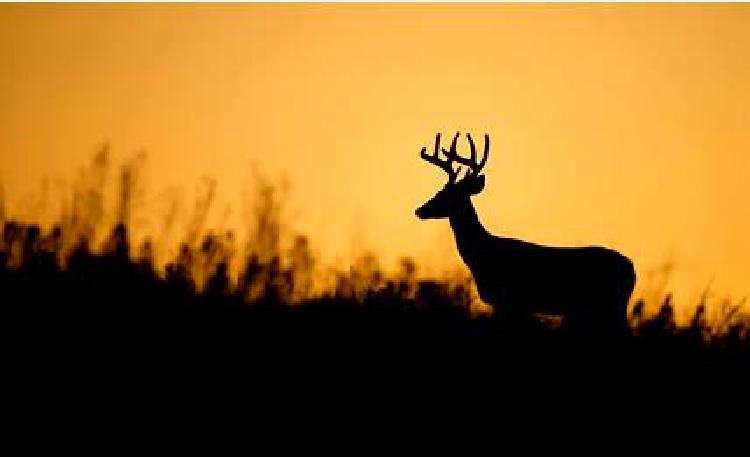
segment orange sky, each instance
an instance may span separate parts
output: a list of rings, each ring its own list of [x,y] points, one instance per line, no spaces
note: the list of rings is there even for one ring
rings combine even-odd
[[[674,286],[690,295],[714,278],[715,287],[738,296],[750,292],[750,5],[541,5],[0,5],[0,176],[13,214],[23,216],[24,200],[39,189],[43,176],[70,179],[105,139],[112,142],[114,159],[123,159],[144,148],[148,153],[148,191],[153,197],[170,185],[182,186],[189,196],[204,174],[218,178],[220,199],[235,208],[227,223],[241,221],[240,199],[253,161],[270,174],[286,173],[291,185],[290,213],[299,229],[309,234],[325,258],[347,257],[358,240],[378,251],[387,265],[403,254],[442,266],[457,262],[447,221],[417,221],[412,211],[438,189],[445,177],[417,158],[420,147],[433,141],[435,131],[489,133],[494,141],[485,191],[474,200],[482,220],[492,233],[556,245],[601,244],[616,248],[636,261],[643,286],[647,271],[670,259],[675,262]]]

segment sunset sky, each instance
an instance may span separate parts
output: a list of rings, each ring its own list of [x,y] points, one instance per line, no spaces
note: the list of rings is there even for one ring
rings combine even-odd
[[[437,269],[459,263],[447,221],[418,221],[412,212],[444,184],[444,175],[418,158],[420,147],[431,144],[438,130],[449,136],[457,130],[493,138],[484,192],[473,199],[483,222],[492,233],[552,245],[607,245],[634,259],[642,288],[651,270],[673,260],[675,288],[689,298],[713,279],[714,288],[737,297],[750,292],[750,5],[326,5],[0,5],[0,176],[11,215],[23,218],[55,217],[30,213],[29,206],[45,178],[70,181],[104,141],[110,141],[115,164],[143,149],[147,154],[147,207],[157,207],[158,196],[171,186],[182,189],[189,203],[202,176],[215,176],[219,186],[215,222],[239,227],[252,163],[271,176],[286,175],[290,184],[289,216],[297,229],[308,234],[324,260],[346,259],[358,245],[378,252],[387,267],[406,254]]]

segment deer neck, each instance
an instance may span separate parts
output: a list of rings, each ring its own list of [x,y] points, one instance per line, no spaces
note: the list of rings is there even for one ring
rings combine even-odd
[[[449,217],[450,224],[454,234],[459,253],[463,259],[470,267],[479,252],[480,247],[488,233],[482,225],[475,209],[470,199],[468,198],[461,203]]]

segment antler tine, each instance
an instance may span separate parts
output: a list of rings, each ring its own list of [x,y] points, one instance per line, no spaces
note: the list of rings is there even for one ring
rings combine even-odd
[[[489,156],[490,148],[490,138],[489,136],[486,132],[484,135],[485,141],[485,145],[483,154],[483,158],[480,164],[480,170],[483,168],[487,161]]]
[[[442,148],[442,152],[452,161],[457,160],[455,159],[459,158],[456,149],[458,139],[460,135],[460,132],[456,132],[451,143],[450,149],[446,150],[445,148]]]
[[[468,174],[477,175],[479,174],[486,163],[489,153],[489,135],[485,133],[485,145],[483,157],[481,161],[477,163],[477,154],[475,144],[470,133],[467,133],[467,137],[469,142],[471,158],[466,158],[459,155],[458,154],[455,147],[457,138],[456,136],[450,150],[443,149],[443,151],[450,159],[468,167]]]
[[[441,134],[439,132],[436,136],[434,153],[431,155],[426,152],[428,148],[423,147],[420,153],[421,158],[430,163],[437,166],[445,171],[448,175],[450,182],[454,182],[458,174],[458,172],[454,170],[452,165],[453,159],[449,155],[448,160],[442,160],[439,158]],[[454,145],[456,141],[454,138]]]
[[[471,155],[471,164],[466,165],[470,167],[472,174],[478,175],[486,164],[489,154],[489,150],[490,142],[488,134],[484,134],[485,139],[485,143],[483,155],[482,160],[479,162],[476,161],[477,154],[475,145],[470,133],[467,133],[468,140],[470,145]]]
[[[469,142],[470,148],[470,152],[471,156],[470,159],[472,164],[477,164],[476,159],[476,148],[473,140],[470,133],[467,132],[467,137]]]

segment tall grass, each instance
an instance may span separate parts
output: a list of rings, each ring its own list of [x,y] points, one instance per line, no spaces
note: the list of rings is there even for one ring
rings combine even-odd
[[[4,194],[0,188],[0,222],[4,228],[0,247],[4,270],[23,270],[32,258],[45,257],[56,271],[65,271],[74,257],[89,256],[93,259],[111,257],[146,268],[159,280],[178,280],[187,283],[191,291],[198,294],[224,281],[225,293],[239,298],[247,304],[265,300],[292,305],[319,298],[334,298],[362,303],[372,296],[390,292],[403,299],[415,299],[420,286],[433,289],[438,282],[448,298],[459,298],[454,305],[468,309],[471,298],[464,291],[470,289],[470,277],[443,278],[439,281],[418,281],[416,263],[408,257],[402,258],[398,271],[386,272],[373,252],[365,251],[351,260],[349,268],[339,269],[320,263],[312,241],[283,218],[289,187],[283,180],[274,181],[254,167],[252,174],[252,194],[248,203],[246,240],[238,240],[234,231],[209,226],[209,214],[216,202],[217,182],[211,178],[203,179],[182,227],[176,227],[182,209],[174,191],[166,194],[167,204],[157,226],[142,234],[137,244],[133,220],[137,208],[144,199],[145,190],[142,179],[145,155],[140,154],[124,163],[114,176],[116,180],[115,202],[111,205],[105,198],[107,183],[112,178],[109,145],[105,143],[95,155],[91,163],[80,169],[68,195],[59,195],[61,210],[56,222],[45,228],[33,221],[20,221],[7,216]],[[175,249],[169,246],[170,239],[181,228],[182,233]]]
[[[191,308],[236,309],[279,309],[296,308],[338,310],[340,316],[355,310],[376,310],[400,317],[423,311],[423,321],[484,335],[487,316],[473,314],[478,300],[471,278],[465,274],[421,280],[417,263],[409,257],[403,257],[396,271],[386,271],[374,253],[365,251],[352,260],[348,268],[341,269],[322,264],[309,237],[297,231],[284,217],[289,188],[283,181],[273,181],[256,169],[253,173],[253,193],[248,203],[247,238],[239,241],[233,231],[208,226],[209,212],[216,201],[217,181],[205,178],[188,215],[177,250],[165,247],[178,222],[179,203],[172,194],[159,223],[136,242],[132,232],[136,213],[146,193],[143,179],[144,155],[135,156],[119,169],[115,204],[106,203],[104,190],[110,175],[109,145],[102,146],[89,165],[79,172],[69,195],[57,195],[63,202],[59,220],[48,227],[11,218],[0,187],[0,295],[15,307],[40,308],[74,306],[78,302],[100,310],[115,302],[121,309],[169,308],[173,314]],[[689,341],[693,345],[746,348],[750,333],[744,300],[722,302],[715,316],[708,316],[708,290],[701,299],[688,326],[675,325],[673,297],[663,287],[634,300],[630,315],[634,337],[651,341]],[[647,315],[647,300],[660,302],[656,315]],[[548,319],[541,319],[540,328],[555,331]],[[436,313],[451,318],[435,321]],[[410,328],[424,330],[424,326],[416,325]]]

